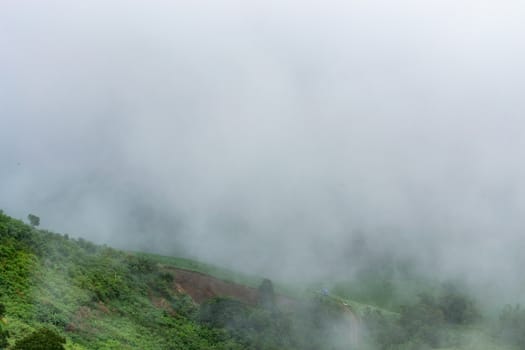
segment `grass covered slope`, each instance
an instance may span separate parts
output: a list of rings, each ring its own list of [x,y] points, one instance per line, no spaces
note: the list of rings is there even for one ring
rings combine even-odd
[[[5,323],[1,326],[9,332],[9,348],[15,349],[15,344],[29,343],[25,337],[43,327],[66,339],[65,349],[212,349],[216,350],[227,349],[308,349],[315,350],[327,348],[344,349],[353,339],[348,338],[346,329],[333,329],[334,324],[339,323],[347,326],[345,316],[338,308],[325,302],[304,303],[293,311],[283,312],[276,307],[273,287],[267,287],[266,303],[248,303],[228,298],[212,298],[198,305],[175,286],[175,276],[165,267],[174,265],[188,269],[196,264],[200,270],[204,265],[185,260],[160,261],[166,258],[148,256],[120,251],[108,247],[95,245],[82,239],[71,239],[67,236],[37,229],[0,213],[0,304],[5,306]],[[206,270],[226,279],[225,270],[206,265]],[[249,285],[256,286],[253,277]]]
[[[9,331],[11,344],[31,332],[45,326],[66,337],[68,349],[230,349],[239,348],[235,342],[221,332],[199,324],[186,314],[194,306],[182,295],[178,295],[169,288],[171,276],[160,273],[154,264],[148,260],[106,247],[100,247],[81,239],[73,240],[61,235],[35,229],[21,222],[0,213],[0,302],[6,306],[5,327]],[[165,300],[166,307],[157,307],[153,300]]]

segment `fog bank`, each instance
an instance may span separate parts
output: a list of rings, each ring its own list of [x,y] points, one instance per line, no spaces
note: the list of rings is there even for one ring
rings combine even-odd
[[[40,215],[43,227],[120,247],[186,255],[274,277],[314,277],[352,273],[351,253],[356,237],[365,237],[370,251],[414,258],[432,274],[460,275],[485,284],[497,277],[506,291],[519,289],[525,202],[525,164],[520,160],[525,144],[525,98],[525,46],[523,42],[525,5],[518,1],[349,1],[308,2],[286,1],[169,1],[3,1],[0,19],[0,208],[22,219],[30,212]]]

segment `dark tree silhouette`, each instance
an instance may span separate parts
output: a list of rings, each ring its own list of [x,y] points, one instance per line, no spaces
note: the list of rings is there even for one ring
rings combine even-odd
[[[258,301],[259,305],[266,309],[271,310],[275,309],[275,294],[272,282],[268,279],[264,279],[258,289]]]
[[[40,218],[37,216],[33,214],[29,214],[27,217],[31,226],[35,227],[39,226],[40,222]]]
[[[47,328],[43,328],[39,330],[32,333],[18,341],[16,343],[13,348],[13,350],[64,350],[64,345],[66,342],[65,338],[64,338],[55,332]]]

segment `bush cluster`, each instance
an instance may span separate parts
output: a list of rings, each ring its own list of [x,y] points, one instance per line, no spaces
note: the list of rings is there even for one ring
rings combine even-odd
[[[479,318],[479,313],[473,301],[465,295],[455,292],[448,292],[438,298],[425,294],[420,294],[417,301],[413,304],[402,306],[399,318],[395,319],[387,318],[379,312],[370,310],[365,313],[365,321],[372,337],[381,349],[420,349],[456,345],[454,339],[449,339],[448,334],[450,329],[459,325],[471,324]]]
[[[64,345],[66,342],[65,338],[64,338],[55,332],[47,328],[43,328],[39,330],[32,333],[16,342],[12,349],[13,350],[64,350]]]

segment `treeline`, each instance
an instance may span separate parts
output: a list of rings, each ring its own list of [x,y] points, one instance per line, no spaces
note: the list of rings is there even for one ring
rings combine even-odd
[[[525,310],[519,305],[514,306],[506,305],[501,311],[498,319],[495,323],[490,320],[484,320],[481,313],[473,300],[465,294],[455,291],[446,290],[440,296],[436,297],[426,294],[420,294],[416,302],[401,307],[399,317],[393,318],[385,315],[377,309],[368,309],[362,317],[368,332],[368,337],[378,350],[415,350],[460,347],[464,344],[465,339],[460,335],[468,328],[481,330],[488,339],[492,339],[503,346],[517,347],[519,349],[525,349]]]
[[[481,316],[473,301],[465,295],[451,292],[436,297],[426,294],[420,294],[417,301],[413,304],[401,306],[400,316],[394,319],[385,317],[380,311],[368,311],[363,318],[373,340],[379,349],[418,349],[447,347],[461,345],[459,340],[453,336],[452,330],[461,326],[467,326],[481,320]]]

